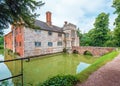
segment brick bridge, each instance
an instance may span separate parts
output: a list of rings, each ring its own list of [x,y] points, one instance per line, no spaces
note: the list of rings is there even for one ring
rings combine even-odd
[[[81,47],[77,47],[73,46],[72,48],[72,52],[77,51],[78,53],[84,55],[88,50],[93,56],[97,57],[101,56],[114,50],[115,50],[115,48],[109,47],[90,47],[92,46],[84,47],[79,46]]]

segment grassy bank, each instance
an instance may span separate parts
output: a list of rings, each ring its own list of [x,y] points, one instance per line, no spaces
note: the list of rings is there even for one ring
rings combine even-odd
[[[114,59],[119,53],[120,52],[114,51],[101,57],[92,64],[90,65],[92,66],[90,66],[79,74],[76,76],[79,78],[80,82],[81,83],[85,81],[86,79],[87,81],[87,79],[91,74],[104,65],[108,62]]]
[[[3,54],[4,53],[4,49],[0,49],[0,54]]]

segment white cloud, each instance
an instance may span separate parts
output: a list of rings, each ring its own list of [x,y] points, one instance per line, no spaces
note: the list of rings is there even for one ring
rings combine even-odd
[[[62,27],[64,23],[64,21],[67,21],[72,23],[76,25],[83,31],[81,32],[86,32],[93,28],[93,24],[95,19],[99,13],[103,12],[110,13],[110,28],[113,28],[113,24],[115,17],[116,16],[112,14],[114,10],[111,6],[113,0],[51,0],[53,1],[49,0],[41,0],[46,3],[45,4],[45,5],[41,7],[42,8],[36,11],[36,12],[41,14],[39,18],[38,18],[39,20],[46,21],[46,17],[45,15],[46,11],[51,11],[52,13],[52,23],[55,25]]]
[[[116,15],[110,15],[109,20],[109,26],[111,30],[113,30],[115,26],[113,25],[115,21],[115,18],[118,16]]]
[[[42,8],[41,6],[40,12],[37,12],[41,14],[41,16],[39,18],[40,20],[45,21],[45,12],[49,10],[50,11],[52,12],[52,20],[53,24],[61,27],[63,26],[64,21],[67,21],[77,25],[82,31],[82,32],[86,32],[93,28],[93,24],[95,20],[95,19],[99,13],[103,12],[110,13],[108,12],[113,13],[114,9],[111,7],[112,3],[112,0],[51,0],[53,1],[49,0],[44,0],[45,4],[46,3]],[[110,28],[113,28],[113,24],[115,17],[113,14],[111,14],[110,19]]]

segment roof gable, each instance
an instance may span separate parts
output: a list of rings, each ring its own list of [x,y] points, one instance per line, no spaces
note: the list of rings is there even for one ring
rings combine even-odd
[[[50,26],[45,23],[45,22],[38,20],[36,20],[35,23],[35,25],[39,27],[43,30],[50,31],[63,33],[63,29],[57,26],[53,25]]]

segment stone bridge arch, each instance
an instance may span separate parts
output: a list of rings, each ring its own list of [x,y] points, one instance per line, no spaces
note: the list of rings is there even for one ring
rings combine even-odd
[[[110,52],[116,49],[112,47],[90,47],[92,46],[86,47],[79,47],[73,46],[72,48],[72,52],[76,50],[77,51],[79,52],[77,53],[84,55],[85,52],[87,51],[91,52],[91,53],[93,56],[98,57]]]
[[[80,52],[76,49],[72,50],[72,53],[76,53]]]
[[[87,50],[85,50],[82,55],[87,55],[88,53],[92,55],[93,57],[93,53],[91,51]]]

